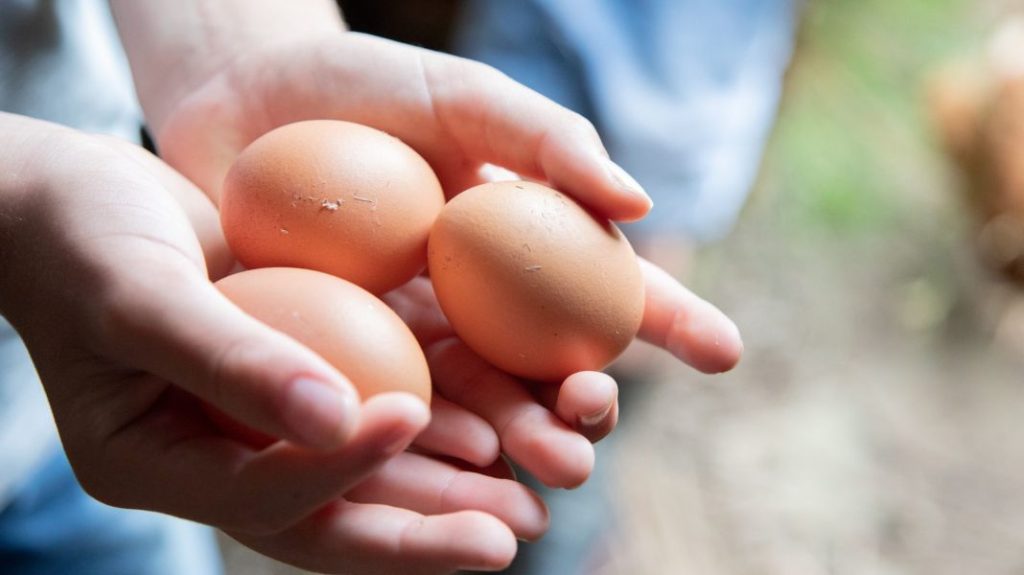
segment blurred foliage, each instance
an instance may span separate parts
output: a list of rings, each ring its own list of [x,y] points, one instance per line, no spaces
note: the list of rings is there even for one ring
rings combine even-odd
[[[786,197],[779,207],[787,229],[798,233],[821,232],[854,235],[887,229],[914,215],[916,203],[940,196],[942,166],[938,161],[925,107],[924,84],[928,73],[937,64],[977,44],[984,28],[967,0],[811,0],[806,7],[799,41],[787,83],[787,91],[775,131],[767,152],[761,185]]]

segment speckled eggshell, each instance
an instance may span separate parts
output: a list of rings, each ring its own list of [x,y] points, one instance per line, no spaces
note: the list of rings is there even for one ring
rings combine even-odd
[[[262,136],[249,145],[235,161],[225,179],[220,202],[221,223],[228,243],[238,260],[247,268],[283,266],[313,269],[341,277],[379,295],[410,280],[424,268],[429,231],[444,202],[443,190],[428,163],[405,143],[379,130],[353,123],[330,120],[314,120],[285,125]]]
[[[468,346],[492,364],[512,374],[535,380],[558,382],[576,371],[602,369],[617,357],[635,337],[643,315],[644,286],[636,255],[620,230],[607,220],[599,219],[563,193],[532,182],[501,182],[479,185],[456,196],[444,207],[431,233],[428,256],[429,271],[439,303],[457,334]]]
[[[413,393],[429,404],[431,396],[431,379],[426,360],[415,337],[395,312],[367,291],[349,282],[317,271],[288,268],[264,268],[243,271],[222,279],[215,284],[224,295],[251,316],[299,341],[320,355],[350,380],[364,399],[384,391],[403,391]]]

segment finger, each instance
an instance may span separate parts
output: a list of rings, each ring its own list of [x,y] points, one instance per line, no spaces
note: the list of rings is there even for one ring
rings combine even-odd
[[[568,377],[559,388],[555,401],[551,408],[560,418],[589,440],[595,443],[609,434],[614,428],[618,419],[618,388],[613,378],[601,372],[579,372]]]
[[[369,478],[345,495],[348,500],[365,503],[381,503],[432,515],[464,510],[478,510],[493,515],[509,526],[518,538],[528,540],[539,539],[546,531],[549,524],[549,514],[542,500],[533,492],[518,482],[464,470],[429,457],[412,453],[404,453],[391,460]]]
[[[358,412],[359,397],[351,383],[310,349],[250,317],[226,299],[192,266],[176,266],[158,259],[141,259],[136,262],[123,262],[133,273],[125,274],[123,269],[110,272],[114,279],[98,295],[100,354],[159,376],[174,383],[226,413],[230,417],[261,432],[311,447],[330,448],[342,444],[352,431]]]
[[[405,453],[392,460],[367,480],[346,494],[346,499],[366,503],[381,503],[404,508],[426,514],[437,514],[463,510],[479,510],[495,516],[511,528],[519,539],[534,540],[543,535],[550,523],[547,508],[537,495],[520,483],[513,480],[495,477],[462,469],[426,456],[410,453]]]
[[[268,518],[264,523],[274,530],[298,521],[328,501],[339,496],[359,483],[397,454],[403,451],[428,424],[431,415],[423,402],[411,394],[397,392],[374,395],[363,405],[358,429],[352,439],[336,452],[328,453],[306,450],[281,442],[253,457],[238,475],[235,500],[243,505],[253,501],[260,501],[259,514]]]
[[[532,386],[533,393],[549,410],[555,412],[566,423],[595,443],[612,431],[617,421],[617,387],[613,379],[601,373],[588,372],[571,377],[561,386],[539,384]],[[389,293],[386,298],[389,304],[400,313],[425,347],[452,334],[451,327],[440,312],[429,279],[417,278],[399,290]],[[430,428],[441,424],[436,416]],[[485,464],[478,461],[471,461],[479,466]],[[422,446],[423,437],[417,441]]]
[[[464,462],[455,461],[450,463],[457,466],[461,466],[464,469],[480,473],[500,479],[506,479],[514,481],[518,480],[515,470],[510,462],[502,455],[500,455],[494,462],[487,466],[470,469],[467,468]]]
[[[516,472],[512,465],[505,455],[501,454],[491,463],[482,467],[476,466],[461,459],[437,454],[418,449],[414,444],[407,451],[411,453],[415,453],[429,457],[447,464],[462,470],[485,475],[495,478],[517,481],[518,477]]]
[[[82,470],[99,497],[118,506],[151,509],[230,529],[252,533],[274,533],[293,525],[369,476],[389,458],[402,451],[427,424],[429,413],[422,401],[408,394],[396,393],[375,395],[365,403],[355,435],[341,449],[330,453],[306,450],[282,441],[260,452],[218,435],[193,429],[181,431],[184,394],[179,394],[141,420],[104,439],[104,466],[88,461],[93,467]],[[94,478],[91,468],[114,469],[118,471]],[[192,409],[199,411],[192,399]]]
[[[490,182],[511,181],[522,180],[521,176],[512,171],[490,163],[486,163],[481,166],[477,173],[477,178],[483,182]]]
[[[500,452],[499,440],[493,428],[479,416],[435,394],[431,401],[431,423],[416,439],[415,443],[418,447],[437,454],[458,458],[480,467],[486,466],[494,462]]]
[[[232,110],[218,110],[226,122],[249,127],[245,135],[254,137],[277,126],[308,118],[335,118],[366,124],[383,130],[405,141],[426,157],[443,178],[446,173],[471,173],[485,163],[499,165],[530,178],[548,181],[606,217],[616,220],[637,220],[651,209],[651,199],[633,179],[610,160],[591,122],[483,64],[361,34],[351,33],[310,46],[309,61],[318,63],[315,70],[295,65],[296,55],[290,51],[277,56],[288,61],[263,60],[264,66],[277,66],[285,75],[269,75],[240,96]],[[182,172],[199,174],[192,179],[207,189],[218,187],[231,159],[246,142],[206,143],[203,147],[210,154],[198,154],[185,144],[184,130],[201,133],[206,126],[192,125],[172,126],[170,120],[160,136],[161,148]],[[266,106],[266,101],[293,103],[287,106]]]
[[[426,351],[436,388],[441,395],[484,418],[497,431],[503,452],[549,487],[576,487],[584,482],[593,468],[594,454],[593,448],[585,438],[571,430],[563,421],[539,404],[517,379],[492,367],[455,338],[449,338],[430,346]]]
[[[516,552],[516,540],[510,529],[497,519],[482,512],[468,511],[427,517],[412,511],[381,505],[352,503],[341,501],[326,508],[290,530],[272,537],[254,537],[229,533],[243,544],[263,554],[307,570],[328,573],[371,573],[383,575],[421,575],[448,574],[457,570],[496,571],[509,566]]]
[[[451,336],[453,331],[447,319],[444,315],[437,301],[430,278],[419,276],[399,288],[383,295],[382,299],[400,316],[414,334],[421,347],[425,348],[437,341]]]
[[[743,345],[739,332],[735,324],[719,310],[684,287],[667,273],[645,260],[639,259],[645,282],[645,310],[639,334],[640,338],[666,349],[684,362],[705,373],[718,373],[730,370],[737,364],[742,353]]]
[[[544,179],[611,219],[622,220],[637,220],[650,210],[652,202],[638,183],[609,159],[592,124],[588,120],[529,89],[490,67],[460,59],[425,53],[422,57],[424,81],[439,124],[457,143],[464,156],[471,160],[499,165],[528,177]]]
[[[527,178],[500,166],[488,163],[479,164],[475,162],[455,164],[451,164],[440,161],[434,161],[435,171],[446,193],[449,198],[470,188],[486,183],[509,181],[520,181],[525,180],[534,181],[543,185],[552,186],[550,182],[533,178]]]

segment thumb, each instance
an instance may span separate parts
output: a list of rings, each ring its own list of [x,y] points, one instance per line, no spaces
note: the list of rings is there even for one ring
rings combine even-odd
[[[253,319],[228,300],[200,273],[186,270],[174,272],[165,268],[136,273],[106,294],[101,332],[110,347],[108,354],[125,363],[168,380],[253,429],[309,447],[330,449],[341,445],[353,433],[360,404],[358,393],[349,381],[315,353],[293,339]]]

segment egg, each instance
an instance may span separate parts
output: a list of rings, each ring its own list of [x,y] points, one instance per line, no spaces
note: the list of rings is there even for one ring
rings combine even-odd
[[[445,206],[431,231],[428,253],[429,272],[440,305],[455,332],[470,348],[492,364],[512,374],[534,380],[559,382],[576,371],[602,369],[617,357],[636,336],[644,311],[644,285],[636,255],[622,232],[609,221],[596,217],[568,196],[540,184],[528,182],[500,182],[481,185],[460,193]]]
[[[408,281],[425,268],[428,233],[445,201],[441,185],[427,162],[405,143],[377,129],[344,121],[314,120],[284,125],[254,140],[236,159],[225,178],[220,201],[221,224],[230,249],[246,268],[283,266],[313,269],[341,277],[379,295]]]
[[[429,404],[431,395],[431,379],[426,360],[414,335],[393,310],[367,291],[345,280],[318,271],[290,268],[263,268],[243,271],[222,279],[214,284],[231,301],[251,316],[299,341],[317,353],[349,379],[364,399],[385,391],[404,391],[414,394]]]

